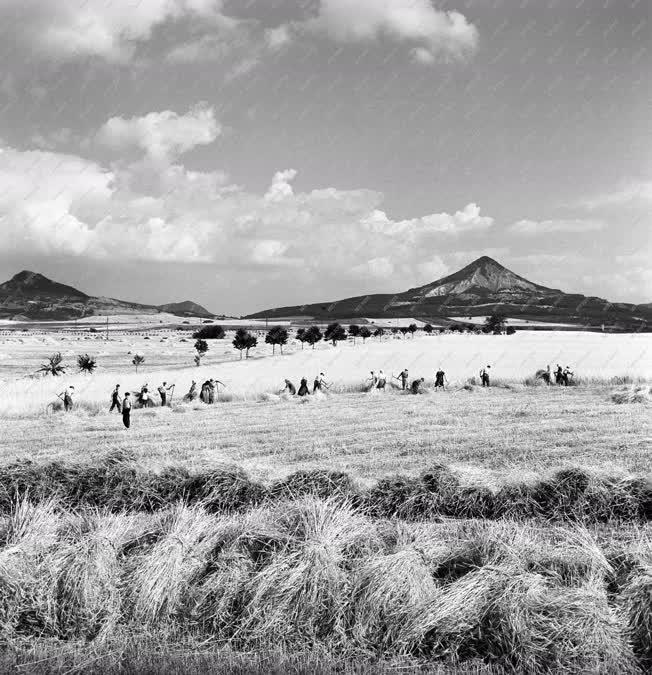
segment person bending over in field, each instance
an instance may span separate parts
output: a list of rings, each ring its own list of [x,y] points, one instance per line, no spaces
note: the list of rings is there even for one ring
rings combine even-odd
[[[394,376],[394,379],[400,380],[402,385],[403,390],[407,389],[409,373],[408,375],[408,369],[406,368],[398,375],[400,376]]]
[[[282,393],[286,392],[293,396],[294,395],[296,394],[296,389],[292,382],[287,379],[285,379],[285,388],[280,392]]]
[[[379,390],[384,391],[386,386],[386,377],[383,371],[381,369],[378,374],[376,388]]]
[[[325,377],[322,371],[317,377],[316,375],[313,385],[313,393],[320,391],[324,388],[328,389],[329,387],[324,378]]]
[[[490,385],[489,369],[492,367],[488,364],[486,367],[481,369],[479,375],[480,373],[481,382],[483,387],[489,387]]]
[[[194,401],[197,397],[197,393],[196,389],[197,389],[196,381],[193,380],[191,384],[190,390],[188,392],[184,397],[184,401],[189,402]]]
[[[308,387],[308,383],[306,378],[302,378],[300,382],[300,386],[298,391],[297,394],[302,397],[310,394],[309,388]]]
[[[130,416],[132,405],[130,396],[130,392],[126,392],[122,404],[122,415],[123,423],[126,428],[130,428]]]
[[[117,384],[114,389],[112,393],[111,406],[109,412],[112,412],[114,408],[117,408],[119,414],[121,412],[122,408],[120,400],[120,394],[119,390],[121,385]]]
[[[411,392],[415,395],[421,393],[421,388],[424,382],[425,382],[425,378],[422,377],[422,378],[414,380],[412,383],[411,388]]]
[[[564,386],[569,386],[570,383],[574,374],[567,365],[564,370],[562,375],[562,379]]]
[[[445,383],[449,383],[446,378],[445,373],[441,368],[436,372],[435,377],[435,383],[434,387],[436,389],[440,387],[444,390]]]
[[[163,407],[167,405],[167,393],[174,389],[174,384],[167,386],[167,383],[164,381],[161,386],[158,387],[158,392],[161,399],[161,406]]]

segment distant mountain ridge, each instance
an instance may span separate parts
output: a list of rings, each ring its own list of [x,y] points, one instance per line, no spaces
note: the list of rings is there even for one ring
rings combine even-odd
[[[24,270],[0,285],[0,319],[20,318],[34,320],[67,320],[96,315],[125,314],[155,314],[165,312],[184,317],[194,316],[211,319],[214,315],[200,305],[191,301],[165,304],[159,306],[128,302],[111,298],[90,296],[72,287],[54,281],[38,273]]]
[[[275,308],[253,314],[246,318],[261,318],[304,317],[322,321],[355,319],[364,317],[381,318],[406,317],[434,320],[450,317],[487,315],[496,312],[533,321],[556,322],[598,326],[604,324],[623,330],[649,330],[652,323],[652,306],[623,303],[612,303],[600,298],[568,293],[532,282],[513,272],[488,256],[482,256],[456,272],[431,283],[396,294],[374,294],[306,305]]]

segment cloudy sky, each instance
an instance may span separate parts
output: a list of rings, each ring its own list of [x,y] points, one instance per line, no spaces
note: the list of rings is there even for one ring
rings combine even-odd
[[[648,0],[149,0],[0,0],[0,277],[30,268],[90,293],[152,303],[192,299],[217,312],[243,314],[273,306],[328,300],[365,293],[399,291],[435,280],[485,253],[534,281],[570,291],[635,302],[652,302],[652,71],[650,6]]]

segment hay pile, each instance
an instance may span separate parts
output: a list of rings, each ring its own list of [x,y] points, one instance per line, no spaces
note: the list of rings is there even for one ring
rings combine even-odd
[[[652,403],[652,388],[648,385],[637,385],[625,388],[612,394],[611,399],[615,404],[648,403]]]

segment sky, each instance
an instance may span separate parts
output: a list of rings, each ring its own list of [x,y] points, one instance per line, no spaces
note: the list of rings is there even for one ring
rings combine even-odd
[[[536,283],[617,301],[652,302],[652,13],[646,0],[145,0],[0,0],[0,282],[27,268],[91,294],[153,304],[191,299],[218,313],[241,315],[271,307],[325,301],[377,292],[398,292],[434,281],[485,254]]]

